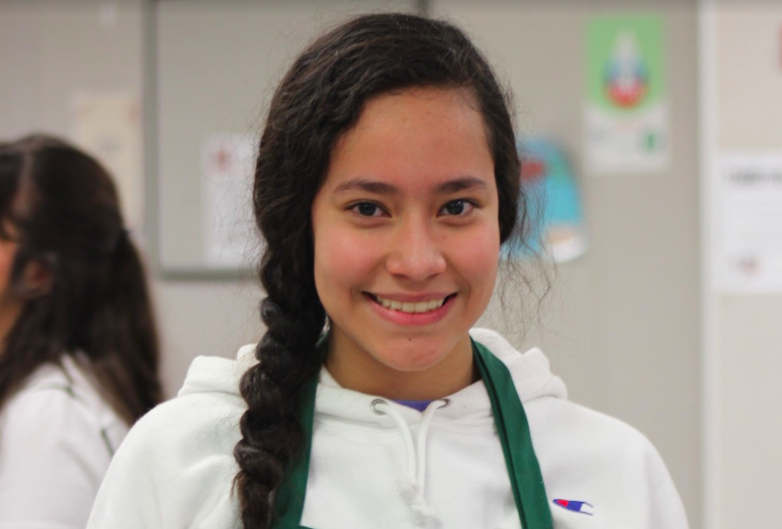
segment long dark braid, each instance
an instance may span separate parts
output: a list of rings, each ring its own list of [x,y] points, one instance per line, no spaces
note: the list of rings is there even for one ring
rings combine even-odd
[[[314,290],[302,296],[304,289],[297,287],[289,290],[280,260],[272,259],[263,269],[263,283],[269,296],[261,303],[262,318],[268,329],[255,351],[259,362],[245,373],[240,384],[241,395],[247,401],[248,409],[241,419],[240,426],[243,438],[235,447],[235,457],[242,471],[237,475],[237,486],[241,492],[243,525],[247,528],[266,527],[271,523],[270,494],[282,479],[286,464],[302,445],[302,432],[297,420],[299,401],[298,394],[306,383],[319,372],[320,362],[313,347],[325,322],[325,314]]]
[[[261,303],[261,317],[268,330],[254,352],[259,363],[244,373],[239,388],[249,407],[239,422],[243,438],[235,446],[235,457],[240,468],[235,481],[244,529],[269,529],[274,523],[273,495],[304,440],[298,420],[302,388],[317,376],[323,362],[315,347],[327,318],[315,288],[311,206],[326,174],[335,142],[357,122],[365,103],[371,98],[391,91],[420,86],[467,89],[473,95],[483,117],[494,162],[499,199],[500,240],[507,241],[516,233],[519,201],[519,164],[507,96],[498,84],[488,64],[464,34],[449,23],[403,14],[362,15],[317,38],[296,60],[274,93],[259,148],[254,185],[254,208],[257,225],[267,244],[258,274],[268,296]]]

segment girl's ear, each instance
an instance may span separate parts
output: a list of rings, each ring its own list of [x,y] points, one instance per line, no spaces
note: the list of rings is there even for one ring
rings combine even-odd
[[[53,274],[51,268],[43,261],[36,259],[30,259],[24,266],[21,279],[21,283],[23,286],[23,295],[29,299],[33,299],[48,294],[51,289],[53,281]]]

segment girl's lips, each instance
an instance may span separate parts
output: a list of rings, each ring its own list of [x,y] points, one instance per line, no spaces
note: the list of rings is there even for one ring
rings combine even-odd
[[[446,316],[450,310],[457,295],[453,294],[446,296],[443,304],[438,308],[424,312],[413,313],[387,308],[380,304],[374,296],[370,294],[364,295],[374,311],[382,318],[393,323],[401,325],[426,325],[438,322]]]
[[[412,303],[442,299],[455,294],[452,291],[450,292],[431,292],[423,294],[402,294],[392,293],[370,292],[364,292],[372,298],[379,298],[402,302],[410,302]]]

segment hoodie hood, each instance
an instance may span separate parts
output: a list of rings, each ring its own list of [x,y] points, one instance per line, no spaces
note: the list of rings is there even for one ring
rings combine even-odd
[[[567,390],[561,379],[551,373],[548,358],[536,347],[523,354],[514,349],[500,334],[490,329],[475,328],[470,331],[472,338],[483,345],[508,367],[521,400],[524,404],[543,397],[567,398]],[[257,363],[254,356],[255,344],[240,347],[236,360],[216,357],[199,357],[194,360],[188,372],[183,386],[179,392],[179,396],[209,393],[224,393],[240,399],[239,382],[245,371]],[[372,411],[369,405],[377,396],[368,395],[342,388],[324,367],[321,372],[315,412],[390,425],[388,421]],[[448,405],[438,412],[439,416],[452,418],[461,417],[491,417],[491,407],[485,387],[481,380],[448,397]],[[412,418],[421,414],[417,411],[398,404],[401,413]]]

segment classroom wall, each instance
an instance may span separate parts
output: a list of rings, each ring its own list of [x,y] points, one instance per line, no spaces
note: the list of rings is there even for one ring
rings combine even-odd
[[[710,384],[713,401],[711,405],[712,421],[708,447],[713,453],[706,475],[710,488],[707,508],[713,529],[731,529],[737,527],[778,527],[780,518],[778,510],[763,503],[762,499],[782,496],[782,457],[779,448],[782,443],[782,426],[777,412],[782,406],[782,389],[779,382],[782,369],[782,296],[781,292],[753,293],[725,293],[713,282],[711,295],[710,328],[714,330],[714,338],[705,358],[707,367],[714,376]],[[713,145],[709,146],[715,159],[725,153],[774,153],[782,156],[782,6],[773,2],[740,3],[718,1],[708,2],[715,11],[712,28],[713,56],[713,106],[708,109],[714,126]],[[719,173],[705,175],[715,187]],[[715,260],[721,258],[713,247]]]

